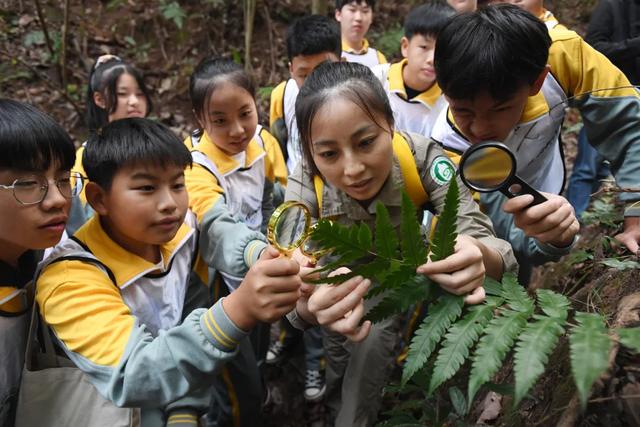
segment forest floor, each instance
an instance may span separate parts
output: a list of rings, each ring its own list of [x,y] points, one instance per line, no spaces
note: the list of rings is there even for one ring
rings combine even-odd
[[[222,55],[241,60],[244,56],[243,3],[224,0],[204,0],[200,2],[133,0],[92,0],[70,1],[67,46],[61,44],[64,16],[62,0],[0,0],[0,96],[29,102],[52,115],[67,129],[78,145],[88,137],[83,117],[88,70],[95,58],[104,53],[115,53],[140,68],[153,93],[154,108],[152,117],[168,125],[177,133],[184,136],[196,126],[189,104],[188,77],[198,61],[206,55]],[[483,411],[489,409],[497,413],[487,422],[499,425],[556,425],[566,419],[569,425],[640,425],[637,401],[617,397],[621,395],[638,395],[638,376],[640,360],[624,352],[614,359],[610,377],[601,381],[586,414],[578,415],[565,359],[550,367],[525,404],[516,412],[508,411],[508,397],[490,396],[472,409],[471,422],[480,418]],[[580,247],[594,256],[589,259],[568,258],[559,263],[540,268],[535,285],[563,291],[580,307],[606,313],[614,322],[622,299],[634,294],[638,288],[638,270],[621,271],[598,264],[598,259],[608,256],[624,257],[624,253],[608,244],[620,222],[603,222],[601,218],[614,213],[606,202],[602,212],[596,211],[594,223],[584,229]],[[258,2],[251,54],[251,66],[258,85],[261,123],[268,124],[268,98],[271,88],[289,76],[284,38],[286,26],[294,18],[309,12],[311,2],[299,0],[262,0]],[[306,404],[302,396],[303,360],[299,347],[287,361],[265,370],[272,397],[265,416],[266,425],[280,426],[321,425],[324,416],[322,404]],[[399,59],[398,45],[403,17],[417,1],[394,2],[380,0],[369,39],[391,59]],[[561,22],[581,33],[585,30],[595,0],[555,0],[549,5]],[[579,128],[577,113],[569,111],[563,139],[567,161],[571,165],[575,156],[576,132]],[[389,392],[385,397],[385,411],[401,403],[399,395]],[[65,56],[65,84],[56,64]],[[445,425],[459,425],[463,421],[443,417]],[[35,4],[40,4],[43,21],[39,19]],[[508,363],[502,380],[509,382]],[[635,312],[632,300],[626,312]]]

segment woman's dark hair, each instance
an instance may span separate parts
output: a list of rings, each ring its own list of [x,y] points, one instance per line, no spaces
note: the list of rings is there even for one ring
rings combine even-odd
[[[245,89],[255,100],[256,92],[256,87],[254,82],[250,75],[246,72],[242,66],[229,59],[219,58],[205,58],[195,68],[190,78],[189,90],[193,111],[200,120],[206,115],[209,103],[209,99],[211,95],[220,83],[228,81],[235,85]]]
[[[311,148],[311,130],[313,120],[316,114],[326,102],[339,98],[347,99],[359,107],[380,128],[391,133],[393,132],[394,124],[393,112],[385,91],[382,85],[369,68],[361,64],[345,62],[324,62],[314,69],[305,81],[297,97],[295,107],[297,124],[300,136],[304,159],[308,162],[314,174],[320,175],[312,157]],[[380,116],[384,119],[384,123],[380,123]]]
[[[29,171],[46,171],[52,165],[57,165],[62,170],[71,170],[75,162],[75,147],[71,139],[65,130],[49,116],[30,105],[9,99],[0,99],[0,169],[9,169]]]
[[[106,190],[110,190],[114,175],[124,167],[134,165],[157,165],[163,167],[167,165],[174,165],[184,168],[191,165],[192,161],[191,154],[182,141],[165,125],[148,119],[140,118],[129,118],[115,121],[106,125],[98,132],[91,135],[85,147],[82,162],[84,169],[89,180],[96,183]]]
[[[524,85],[532,85],[547,64],[551,41],[547,28],[538,18],[518,7],[508,4],[501,4],[482,8],[472,13],[466,13],[454,16],[438,35],[434,58],[437,81],[445,95],[455,99],[472,99],[480,93],[487,92],[496,100],[508,100]]]
[[[124,62],[116,57],[114,57],[100,63],[96,62],[92,68],[89,77],[89,81],[87,91],[87,115],[86,119],[88,128],[92,132],[102,127],[108,123],[108,115],[116,111],[117,107],[117,83],[120,77],[124,74],[130,74],[136,81],[147,102],[147,116],[152,110],[152,102],[149,90],[148,90],[140,73],[132,66]],[[94,100],[94,92],[100,93],[105,100],[106,108],[102,108],[97,105]]]

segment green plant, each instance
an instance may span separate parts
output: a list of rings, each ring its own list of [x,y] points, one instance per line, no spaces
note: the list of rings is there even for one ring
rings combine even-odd
[[[535,299],[529,296],[513,274],[506,273],[500,283],[490,279],[485,280],[486,301],[478,306],[464,307],[462,298],[447,293],[425,276],[416,274],[416,268],[427,261],[427,255],[433,261],[444,259],[454,252],[459,199],[457,183],[454,179],[449,186],[445,206],[438,219],[436,230],[428,251],[416,214],[416,210],[407,194],[402,195],[401,238],[395,233],[386,208],[378,203],[375,234],[364,222],[349,227],[327,220],[319,220],[312,237],[319,246],[331,251],[332,260],[319,270],[326,272],[348,264],[352,271],[348,274],[325,279],[324,283],[339,283],[350,277],[360,275],[374,279],[376,283],[369,292],[368,297],[384,294],[382,300],[366,316],[375,322],[406,311],[416,303],[426,304],[428,314],[415,332],[403,370],[402,381],[403,386],[432,360],[426,394],[431,395],[444,383],[455,375],[467,360],[471,362],[467,394],[469,405],[479,389],[497,373],[508,353],[514,351],[514,406],[518,405],[543,373],[550,355],[569,325],[570,354],[572,373],[581,402],[585,405],[591,386],[607,368],[612,334],[617,333],[622,343],[637,351],[640,347],[640,333],[637,329],[610,331],[605,327],[605,319],[599,314],[576,312],[571,316],[569,300],[563,295],[544,289],[535,291]],[[568,323],[572,316],[577,324]]]
[[[169,2],[166,0],[162,0],[159,5],[159,9],[163,16],[166,20],[171,21],[181,30],[183,26],[183,22],[187,15],[180,5],[177,1],[173,1]]]

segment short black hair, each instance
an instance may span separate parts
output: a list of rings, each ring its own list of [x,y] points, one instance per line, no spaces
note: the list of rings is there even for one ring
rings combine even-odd
[[[421,35],[425,37],[432,37],[436,38],[442,29],[448,22],[451,17],[455,15],[455,10],[445,2],[435,2],[421,5],[412,9],[406,17],[404,23],[404,36],[410,40],[415,35]]]
[[[378,127],[392,133],[394,126],[394,118],[388,97],[381,83],[367,66],[357,63],[325,61],[314,69],[310,75],[305,81],[297,96],[295,105],[296,119],[298,126],[304,158],[314,174],[320,175],[311,155],[311,135],[312,123],[315,116],[325,103],[338,98],[343,98],[352,102],[364,111]],[[381,116],[386,123],[380,123],[376,116]]]
[[[551,40],[546,27],[538,18],[518,7],[508,4],[502,4],[479,9],[475,12],[457,15],[443,28],[438,37],[434,57],[437,81],[444,94],[454,99],[472,99],[481,92],[488,92],[495,100],[506,100],[513,96],[523,85],[530,85],[534,83],[547,64]]]
[[[142,75],[131,65],[124,62],[117,57],[113,57],[99,64],[95,62],[90,71],[86,97],[87,109],[86,122],[90,131],[95,131],[108,123],[108,115],[117,109],[117,83],[120,77],[124,74],[129,74],[134,78],[147,101],[147,116],[152,110],[152,102],[149,90],[146,86]],[[94,100],[94,92],[99,92],[105,100],[106,108],[102,108],[97,105]]]
[[[62,170],[71,170],[75,162],[75,147],[71,139],[65,130],[49,116],[31,105],[13,100],[0,98],[0,169],[8,169],[38,172],[47,170],[53,165],[57,166]]]
[[[255,99],[256,93],[256,88],[255,83],[251,77],[241,65],[229,59],[219,58],[204,58],[195,68],[190,78],[189,91],[193,110],[198,119],[202,119],[208,107],[210,97],[216,88],[221,82],[228,81],[244,89]]]
[[[376,0],[336,0],[335,5],[335,9],[339,11],[341,11],[343,7],[351,3],[363,4],[361,3],[363,3],[368,6],[373,10],[375,7]]]
[[[340,29],[336,21],[325,16],[317,15],[309,15],[297,19],[288,27],[286,37],[287,51],[289,62],[295,57],[301,55],[305,56],[318,54],[327,52],[336,54],[337,59],[341,57],[342,48],[341,41]]]
[[[191,154],[181,140],[165,125],[148,119],[140,118],[127,118],[110,123],[97,132],[91,135],[85,147],[82,162],[87,176],[89,180],[96,183],[106,190],[110,190],[114,175],[123,167],[144,164],[158,165],[163,167],[167,165],[174,165],[185,168],[192,165]]]

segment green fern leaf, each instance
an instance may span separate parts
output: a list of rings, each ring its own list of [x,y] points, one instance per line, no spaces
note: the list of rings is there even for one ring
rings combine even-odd
[[[331,263],[337,265],[345,265],[361,258],[369,256],[371,247],[363,247],[357,237],[359,230],[358,226],[354,228],[344,226],[336,222],[321,219],[317,224],[312,233],[312,239],[322,248],[330,248],[339,259]]]
[[[394,261],[392,261],[389,268],[384,276],[378,276],[378,282],[370,289],[365,298],[370,298],[380,294],[385,291],[398,288],[413,280],[416,275],[416,270],[414,266],[399,263]]]
[[[386,207],[381,203],[376,204],[376,234],[375,241],[377,254],[382,257],[389,258],[393,258],[397,256],[398,240],[396,233],[390,219],[389,213]]]
[[[454,249],[457,236],[457,229],[456,225],[457,221],[459,202],[459,189],[456,179],[452,179],[449,183],[449,187],[446,195],[444,208],[438,217],[438,221],[434,235],[431,242],[431,261],[436,261],[444,259],[454,253]]]
[[[485,276],[485,280],[484,281],[483,286],[487,295],[498,296],[502,296],[502,287],[501,283],[492,278],[488,276]]]
[[[436,360],[428,391],[430,396],[437,387],[455,375],[468,357],[471,346],[476,342],[485,326],[491,319],[496,305],[484,304],[477,306],[471,307],[466,315],[451,327],[446,335]]]
[[[640,328],[626,328],[624,329],[618,329],[617,332],[621,343],[635,352],[640,354]]]
[[[577,312],[574,317],[578,324],[573,328],[569,337],[570,345],[571,366],[574,379],[583,409],[586,405],[590,390],[593,384],[609,367],[609,354],[612,344],[607,332],[603,317],[597,314]]]
[[[460,316],[464,302],[462,297],[457,296],[450,294],[443,294],[435,303],[430,305],[428,309],[428,315],[424,320],[416,332],[411,342],[407,358],[403,369],[402,384],[406,384],[413,375],[423,367],[438,342],[444,333],[454,321]]]
[[[366,318],[374,323],[376,323],[393,315],[405,312],[414,305],[423,301],[429,298],[435,286],[426,276],[415,275],[407,282],[388,292],[381,301],[367,313]]]
[[[523,286],[518,283],[517,276],[512,273],[505,273],[502,282],[502,290],[501,295],[507,302],[512,310],[527,313],[533,312],[534,307],[534,303],[527,293]]]
[[[358,239],[359,245],[363,248],[367,248],[369,251],[372,246],[372,233],[368,225],[364,222],[359,225],[358,231]]]
[[[563,325],[566,323],[557,317],[551,317],[539,315],[534,315],[535,321],[527,325],[521,334],[516,345],[514,369],[515,375],[515,387],[514,406],[517,406],[522,399],[544,371],[549,355],[555,347],[559,337],[564,331]]]
[[[513,346],[517,337],[527,324],[527,320],[531,315],[533,311],[533,306],[529,313],[510,310],[503,310],[499,316],[493,318],[485,329],[485,333],[480,340],[474,354],[472,367],[469,379],[468,401],[471,402],[480,387],[491,379],[501,367],[503,361],[507,354]]]
[[[416,267],[426,262],[427,256],[427,247],[423,239],[420,225],[417,219],[416,208],[407,193],[403,191],[402,196],[401,216],[400,235],[402,236],[401,245],[402,253],[404,261]]]
[[[538,305],[547,316],[559,319],[566,321],[567,316],[570,305],[570,301],[565,296],[546,289],[539,289],[536,293],[537,295]]]

